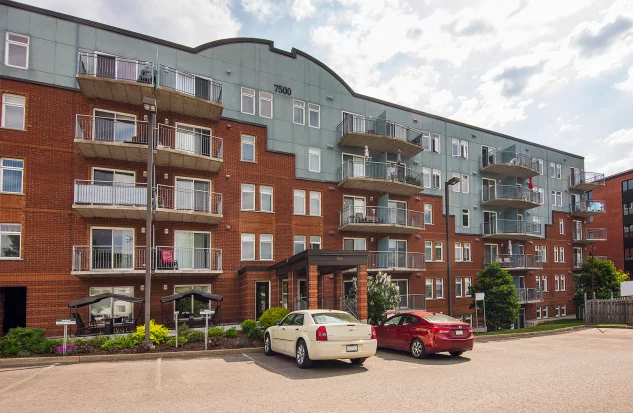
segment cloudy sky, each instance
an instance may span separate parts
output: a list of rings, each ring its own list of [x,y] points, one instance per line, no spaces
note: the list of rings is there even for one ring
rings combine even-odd
[[[228,37],[258,37],[274,40],[277,47],[288,50],[294,47],[315,56],[341,75],[355,91],[585,156],[587,170],[610,174],[633,167],[633,0],[450,0],[149,0],[91,0],[89,8],[84,0],[23,0],[30,4],[132,30],[190,46]]]

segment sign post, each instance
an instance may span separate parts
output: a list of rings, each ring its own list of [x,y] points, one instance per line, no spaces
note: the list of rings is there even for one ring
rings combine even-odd
[[[475,327],[476,332],[486,332],[487,330],[486,324],[485,305],[485,293],[481,292],[483,293],[476,293],[475,295],[476,317],[477,322],[476,323],[476,329]],[[479,328],[478,321],[478,301],[483,301],[484,326],[481,328]]]
[[[200,311],[200,314],[205,316],[205,333],[204,331],[205,337],[205,342],[204,349],[207,350],[208,342],[208,322],[209,316],[215,314],[215,310],[210,310],[206,309]]]
[[[76,325],[76,320],[73,318],[69,319],[57,319],[56,321],[56,325],[63,325],[64,327],[64,331],[63,342],[62,353],[64,357],[66,355],[67,341],[68,326],[71,325]]]
[[[175,344],[175,348],[178,348],[178,337],[179,333],[178,328],[179,327],[178,320],[179,311],[174,311],[175,322],[175,326],[176,332],[175,330],[176,335]]]

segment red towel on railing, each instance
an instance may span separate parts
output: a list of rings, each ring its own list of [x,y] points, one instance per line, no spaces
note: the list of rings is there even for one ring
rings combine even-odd
[[[163,249],[162,251],[161,249],[161,254],[162,260],[164,264],[170,264],[175,263],[174,259],[173,258],[172,251]]]
[[[529,180],[529,186],[528,186],[530,190],[533,190],[534,188],[532,180],[532,178],[530,175]]]

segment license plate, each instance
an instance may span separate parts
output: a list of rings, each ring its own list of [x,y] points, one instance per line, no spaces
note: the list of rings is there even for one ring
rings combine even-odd
[[[455,331],[455,334],[459,336],[463,336],[464,335],[464,331],[462,330],[459,330]]]
[[[346,346],[347,352],[357,352],[358,350],[358,345],[348,345]]]

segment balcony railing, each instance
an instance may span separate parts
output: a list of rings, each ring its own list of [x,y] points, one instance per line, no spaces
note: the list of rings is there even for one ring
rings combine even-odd
[[[100,142],[131,143],[136,143],[147,144],[147,138],[149,134],[147,122],[85,115],[76,115],[76,124],[75,139],[91,140]]]
[[[482,192],[482,203],[490,203],[496,200],[521,201],[526,203],[541,204],[544,202],[542,195],[537,191],[527,188],[514,185],[497,185],[493,186],[484,186]]]
[[[426,310],[426,298],[424,294],[406,294],[404,295],[400,295],[400,302],[399,307],[395,311],[412,310]]]
[[[366,225],[389,225],[409,227],[420,230],[424,230],[424,213],[405,209],[373,206],[371,207],[359,207],[349,206],[344,208],[340,215],[340,226],[343,227],[347,225],[359,224]]]
[[[154,85],[154,64],[150,62],[124,58],[117,56],[87,52],[79,52],[78,59],[77,74],[120,80],[131,81],[140,83]]]
[[[517,288],[517,292],[519,296],[519,303],[523,304],[527,303],[536,302],[540,302],[544,301],[544,294],[543,290],[538,289],[534,288]]]
[[[414,128],[404,126],[388,120],[356,115],[347,115],[337,127],[337,135],[339,139],[347,133],[360,133],[379,136],[384,136],[402,140],[413,144],[422,147],[423,143],[423,135],[430,140],[430,134]]]
[[[605,185],[605,176],[603,173],[589,172],[576,172],[570,175],[570,187],[581,187],[585,186],[590,187],[594,186],[596,187]]]
[[[218,137],[212,136],[208,133],[191,130],[185,127],[175,127],[162,124],[158,124],[158,149],[163,147],[218,159],[223,159],[223,140]]]
[[[499,150],[491,149],[488,153],[480,158],[480,166],[482,170],[486,169],[493,173],[506,174],[504,175],[521,177],[526,176],[533,176],[539,174],[539,164],[537,159],[527,155],[513,151]],[[525,168],[529,170],[524,173],[519,173],[517,169]]]
[[[192,248],[165,246],[157,246],[155,249],[154,265],[156,270],[162,270],[181,271],[185,270],[202,271],[222,271],[222,250],[211,248]]]
[[[519,270],[524,269],[543,269],[543,264],[537,255],[513,254],[500,254],[495,257],[487,256],[484,257],[484,266],[487,267],[493,262],[498,262],[501,268],[510,270],[517,269]]]
[[[574,230],[572,233],[572,238],[574,242],[586,242],[590,243],[594,241],[603,241],[607,240],[607,232],[606,228],[583,228],[579,230]]]
[[[542,237],[542,227],[540,223],[536,222],[528,222],[521,220],[508,220],[499,219],[483,223],[483,235],[504,235],[519,234],[531,237]]]
[[[590,200],[582,201],[570,204],[570,209],[572,214],[589,216],[604,213],[606,212],[605,203],[604,201]]]
[[[188,189],[162,185],[157,185],[157,208],[173,209],[174,210],[196,212],[222,215],[222,194],[202,190]]]
[[[183,93],[208,101],[222,104],[222,85],[211,80],[194,74],[178,70],[162,65],[160,65],[159,80],[159,85]]]
[[[349,178],[368,178],[403,183],[421,187],[422,185],[422,172],[408,167],[404,164],[386,163],[357,160],[348,160],[338,169],[339,183]]]
[[[74,246],[72,257],[72,271],[81,272],[98,272],[127,271],[144,270],[146,263],[146,252],[145,247],[123,246]]]
[[[425,254],[423,253],[402,252],[388,251],[381,251],[375,252],[373,251],[368,253],[368,269],[400,269],[404,270],[408,269],[413,270],[425,270]]]
[[[124,183],[105,181],[75,180],[74,203],[84,205],[120,206],[143,207],[146,205],[147,187],[145,183]]]

